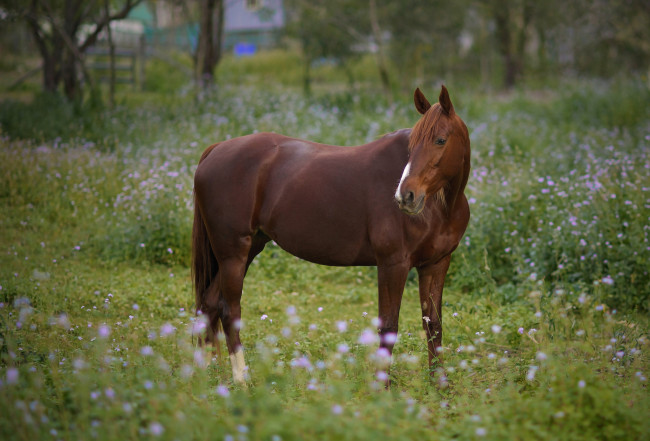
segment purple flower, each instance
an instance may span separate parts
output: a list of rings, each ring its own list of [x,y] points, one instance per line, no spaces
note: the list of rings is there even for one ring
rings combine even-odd
[[[104,324],[103,324],[99,326],[98,331],[98,336],[101,338],[107,338],[110,334],[110,327]]]
[[[19,372],[17,368],[10,367],[12,368],[8,368],[6,374],[6,378],[7,384],[16,384],[18,381],[19,376]]]
[[[216,389],[216,393],[220,396],[225,398],[229,397],[230,393],[228,387],[224,385],[218,385]]]
[[[365,329],[361,334],[358,340],[359,343],[363,345],[372,345],[377,343],[378,341],[377,333],[369,329]]]
[[[160,423],[156,422],[152,422],[149,426],[149,431],[152,435],[157,436],[158,436],[162,435],[164,431],[164,427]]]

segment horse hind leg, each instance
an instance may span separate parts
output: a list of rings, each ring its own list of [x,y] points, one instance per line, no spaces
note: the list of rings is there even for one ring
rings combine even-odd
[[[241,302],[243,283],[244,278],[250,265],[254,259],[263,249],[270,239],[264,235],[259,233],[249,239],[249,244],[246,258],[234,257],[227,259],[220,264],[220,275],[219,280],[221,284],[224,303],[224,307],[221,319],[226,336],[226,340],[231,362],[234,382],[245,383],[247,368],[245,361],[243,347],[240,340],[241,318]]]
[[[212,350],[213,358],[221,356],[221,348],[219,340],[219,336],[223,333],[223,328],[221,322],[221,317],[223,313],[223,302],[221,299],[219,287],[219,280],[216,276],[210,284],[203,300],[202,310],[200,310],[200,314],[204,316],[206,321],[206,332],[204,338],[199,337],[199,346],[212,345]]]

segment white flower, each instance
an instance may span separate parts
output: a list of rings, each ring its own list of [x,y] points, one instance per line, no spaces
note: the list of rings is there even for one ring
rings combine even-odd
[[[491,329],[493,333],[497,334],[501,332],[501,328],[502,329],[500,325],[495,325],[497,324],[493,325],[492,325]]]

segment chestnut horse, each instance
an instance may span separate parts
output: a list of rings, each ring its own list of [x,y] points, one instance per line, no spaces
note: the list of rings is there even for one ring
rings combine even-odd
[[[465,232],[469,219],[469,208],[464,192],[470,169],[470,141],[466,125],[455,112],[446,88],[442,86],[438,104],[431,105],[419,89],[414,92],[415,108],[423,115],[413,128],[399,130],[367,144],[354,147],[331,146],[270,133],[259,133],[228,140],[208,147],[202,155],[194,176],[195,204],[192,269],[197,311],[208,317],[207,341],[216,346],[219,321],[223,327],[235,382],[244,382],[246,367],[239,334],[243,282],[249,265],[271,239],[294,256],[316,263],[335,266],[378,266],[378,309],[380,345],[391,353],[397,336],[400,306],[407,276],[412,267],[417,268],[423,327],[427,335],[430,368],[440,356],[442,337],[441,314],[442,291],[451,256]]]

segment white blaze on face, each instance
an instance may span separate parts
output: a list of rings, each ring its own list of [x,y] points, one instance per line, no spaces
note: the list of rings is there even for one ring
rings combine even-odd
[[[404,181],[408,176],[410,171],[410,167],[411,165],[409,161],[405,167],[402,174],[401,178],[396,190],[395,197],[397,200],[401,200],[400,190],[401,186]]]
[[[230,354],[231,366],[232,366],[233,378],[236,383],[245,383],[245,375],[246,367],[244,358],[243,347],[238,347],[234,353]]]

